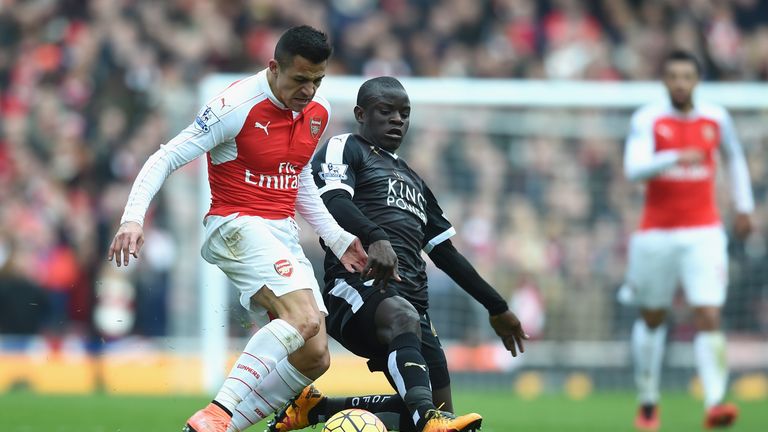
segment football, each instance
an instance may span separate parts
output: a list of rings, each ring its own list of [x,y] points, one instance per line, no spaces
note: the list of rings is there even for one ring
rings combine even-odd
[[[362,409],[346,409],[335,414],[324,424],[323,432],[387,432],[386,428],[379,418],[370,412]]]

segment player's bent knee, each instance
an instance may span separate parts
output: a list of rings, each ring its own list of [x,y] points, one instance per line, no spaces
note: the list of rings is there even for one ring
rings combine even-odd
[[[419,314],[414,310],[401,309],[392,314],[392,320],[390,323],[390,327],[396,335],[411,332],[416,332],[420,329]]]
[[[420,337],[420,318],[418,313],[412,305],[402,298],[396,297],[392,297],[382,302],[376,315],[376,322],[382,342],[388,343],[396,337],[402,334],[409,333],[414,333]]]
[[[320,316],[318,315],[308,317],[297,329],[302,336],[304,337],[305,341],[310,339],[318,334],[321,328]]]
[[[306,341],[317,335],[321,328],[321,323],[322,315],[314,310],[305,314],[292,314],[282,317],[281,318],[293,326],[301,335],[304,339]]]

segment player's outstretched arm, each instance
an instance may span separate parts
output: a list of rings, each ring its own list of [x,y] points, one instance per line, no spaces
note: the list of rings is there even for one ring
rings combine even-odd
[[[113,258],[118,266],[129,264],[129,254],[137,258],[140,250],[144,242],[143,223],[145,215],[150,203],[170,173],[204,153],[206,147],[196,145],[195,134],[191,127],[186,129],[167,144],[163,145],[149,157],[140,171],[131,189],[124,212],[121,218],[121,224],[108,250],[108,258],[111,262]]]
[[[221,121],[223,113],[213,114],[211,107],[205,106],[192,124],[183,130],[167,143],[163,145],[149,157],[138,174],[131,189],[121,220],[121,224],[108,250],[108,260],[115,260],[118,266],[129,264],[129,254],[137,258],[144,241],[143,224],[145,215],[151,201],[171,173],[205,153],[220,143],[232,137],[232,131],[236,129],[231,120]]]
[[[111,261],[114,259],[118,267],[122,264],[127,266],[129,263],[129,256],[133,255],[134,258],[138,258],[140,250],[144,243],[144,235],[142,226],[136,222],[128,221],[121,225],[112,241],[108,251],[108,260]]]
[[[429,256],[438,268],[442,270],[455,281],[458,285],[486,308],[489,312],[490,323],[496,333],[502,340],[506,349],[510,351],[513,356],[524,352],[524,343],[529,337],[524,331],[518,317],[509,308],[506,302],[477,272],[471,264],[453,245],[449,239],[438,244],[429,252]]]

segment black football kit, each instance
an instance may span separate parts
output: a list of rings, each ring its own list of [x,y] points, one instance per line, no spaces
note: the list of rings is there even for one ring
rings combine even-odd
[[[359,237],[365,248],[377,240],[389,240],[398,258],[398,270],[402,282],[390,280],[384,294],[369,281],[361,280],[360,275],[347,272],[335,255],[326,249],[324,290],[323,295],[329,314],[326,320],[328,333],[351,351],[368,359],[372,370],[384,370],[388,347],[376,341],[373,315],[379,303],[387,297],[401,296],[413,305],[422,319],[422,350],[429,367],[433,388],[439,388],[449,382],[445,358],[437,336],[427,314],[428,302],[426,264],[420,252],[425,251],[439,268],[444,271],[493,314],[507,311],[507,304],[477,273],[471,265],[453,246],[449,240],[456,232],[445,216],[431,190],[403,159],[374,145],[358,134],[345,134],[332,137],[315,152],[312,163],[314,179],[326,206],[342,227]]]

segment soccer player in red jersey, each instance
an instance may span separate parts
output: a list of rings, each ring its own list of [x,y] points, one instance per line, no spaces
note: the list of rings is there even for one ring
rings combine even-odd
[[[263,326],[252,336],[212,403],[192,416],[184,427],[186,432],[213,432],[240,431],[270,414],[328,369],[329,359],[323,315],[327,314],[313,271],[298,242],[298,229],[293,217],[296,210],[306,219],[345,268],[352,272],[364,270],[367,256],[358,239],[340,227],[325,207],[312,177],[310,159],[329,121],[330,109],[328,101],[314,95],[324,76],[331,48],[324,33],[307,26],[298,26],[288,30],[280,37],[267,69],[234,83],[206,104],[192,123],[150,157],[135,180],[117,233],[109,249],[109,260],[115,259],[118,265],[128,265],[130,255],[137,258],[143,242],[143,219],[151,200],[171,172],[205,154],[212,197],[210,210],[204,219],[205,235],[201,253],[205,260],[220,267],[239,291],[242,306],[258,314]],[[267,311],[276,318],[267,323]]]
[[[727,276],[726,237],[716,204],[715,185],[717,153],[724,157],[730,176],[731,195],[736,208],[735,235],[744,238],[750,231],[754,203],[745,159],[730,116],[725,108],[693,99],[693,92],[700,78],[700,67],[696,57],[684,51],[674,51],[664,61],[663,80],[669,95],[669,101],[642,107],[633,115],[624,158],[626,176],[633,181],[644,181],[647,185],[644,210],[639,228],[631,238],[626,282],[621,293],[640,307],[641,318],[634,323],[631,343],[640,405],[634,425],[640,430],[657,430],[660,424],[658,409],[660,376],[666,330],[664,322],[676,288],[680,283],[693,310],[697,333],[694,340],[695,359],[704,391],[706,411],[705,427],[723,427],[733,423],[738,413],[736,406],[724,402],[728,374],[725,359],[725,339],[720,327],[720,311],[726,298]]]

